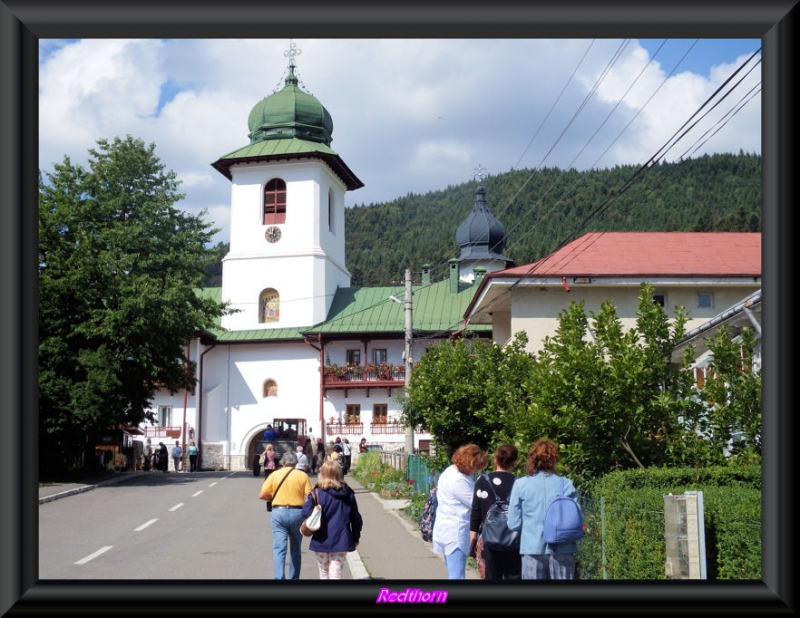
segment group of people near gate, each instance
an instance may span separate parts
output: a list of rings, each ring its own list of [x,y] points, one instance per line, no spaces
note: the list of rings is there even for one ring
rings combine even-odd
[[[436,494],[438,502],[432,536],[433,553],[443,555],[448,579],[465,579],[468,556],[477,561],[482,580],[518,579],[575,579],[577,542],[544,543],[543,532],[546,505],[558,494],[578,501],[578,494],[571,480],[556,473],[559,451],[556,442],[541,438],[528,451],[524,477],[515,475],[519,452],[516,446],[504,443],[495,449],[491,461],[493,470],[476,478],[477,473],[486,470],[490,462],[487,453],[475,444],[463,445],[452,454],[450,466],[441,473],[437,483]],[[297,453],[285,452],[272,470],[268,469],[259,494],[260,499],[267,501],[271,516],[274,579],[285,579],[288,554],[288,579],[300,579],[302,524],[319,503],[324,513],[321,527],[312,534],[309,548],[316,556],[320,579],[341,579],[345,555],[357,549],[364,524],[354,492],[344,481],[346,469],[343,441],[337,438],[327,456],[320,438],[317,453],[322,453],[314,485],[307,471],[298,466]],[[518,532],[519,543],[512,549],[491,549],[483,545],[481,533],[487,514],[495,501],[508,501],[507,527]],[[358,452],[367,452],[363,439]]]

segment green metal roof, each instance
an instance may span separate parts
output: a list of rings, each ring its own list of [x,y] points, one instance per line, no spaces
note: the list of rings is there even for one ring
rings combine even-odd
[[[337,291],[327,321],[305,331],[308,334],[337,335],[341,337],[368,334],[403,334],[405,330],[405,305],[389,300],[390,295],[404,301],[405,288],[401,287],[342,288]],[[440,334],[444,335],[461,329],[463,325],[463,314],[474,294],[476,286],[459,282],[457,293],[451,293],[451,281],[445,280],[432,284],[412,286],[412,324],[414,333]],[[491,325],[480,325],[476,327],[469,325],[468,332],[491,332]]]
[[[392,287],[340,288],[336,293],[327,320],[317,325],[295,328],[279,328],[236,330],[215,329],[209,333],[220,343],[250,343],[266,341],[301,341],[307,336],[321,335],[326,338],[343,339],[366,335],[379,336],[403,336],[405,332],[405,305],[389,300],[390,295],[404,301],[405,288],[401,285]],[[445,280],[432,284],[412,286],[412,323],[414,333],[442,336],[461,330],[463,326],[463,315],[478,286],[463,283],[459,283],[457,293],[451,293],[451,281]],[[199,290],[200,294],[221,302],[221,287]],[[491,325],[468,325],[466,332],[491,334]]]
[[[322,143],[294,138],[276,139],[255,142],[223,156],[211,165],[231,181],[230,167],[234,164],[282,159],[316,158],[325,161],[340,178],[350,191],[365,186],[341,159],[338,154],[329,147]]]
[[[217,327],[209,330],[207,334],[214,338],[217,343],[228,343],[270,341],[301,341],[305,338],[300,328],[251,329],[243,330],[229,330],[222,328],[219,317],[216,321]],[[222,302],[222,287],[210,287],[196,290],[197,294],[202,297],[211,299],[217,302]]]

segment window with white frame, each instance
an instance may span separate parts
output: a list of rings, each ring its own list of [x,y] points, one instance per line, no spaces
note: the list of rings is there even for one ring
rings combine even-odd
[[[172,406],[165,405],[161,406],[158,406],[158,421],[159,425],[163,427],[167,427],[171,426]]]

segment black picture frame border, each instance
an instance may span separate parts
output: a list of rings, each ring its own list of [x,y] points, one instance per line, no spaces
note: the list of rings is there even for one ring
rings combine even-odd
[[[408,611],[408,606],[374,606],[380,588],[448,589],[448,603],[434,608],[441,613],[515,612],[602,613],[672,613],[683,610],[699,613],[794,613],[794,535],[788,509],[794,484],[790,441],[795,437],[789,388],[793,366],[789,342],[797,341],[788,298],[792,280],[797,138],[795,109],[797,10],[795,1],[773,2],[588,2],[510,2],[475,7],[413,2],[377,6],[369,3],[306,3],[295,5],[233,1],[219,4],[139,1],[62,3],[37,0],[8,0],[0,3],[0,134],[2,233],[0,265],[9,288],[0,305],[7,326],[1,390],[5,422],[3,431],[0,474],[7,494],[1,502],[3,576],[0,580],[0,611],[5,615],[84,613],[132,614],[147,611],[216,615],[265,613],[265,608],[324,612],[330,614]],[[762,38],[763,278],[764,427],[763,486],[763,565],[761,582],[574,582],[505,586],[459,582],[342,581],[332,586],[317,582],[123,581],[38,581],[36,370],[36,241],[38,109],[38,40],[42,38],[190,37],[195,38],[317,37],[378,38],[591,38],[600,37]]]

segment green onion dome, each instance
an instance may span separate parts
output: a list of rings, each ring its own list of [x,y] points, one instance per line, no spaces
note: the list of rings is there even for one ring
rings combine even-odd
[[[330,146],[333,128],[332,118],[323,105],[313,96],[301,90],[294,72],[294,65],[290,65],[283,89],[265,98],[255,105],[248,117],[249,136],[251,144],[262,141],[294,138],[321,143]]]

